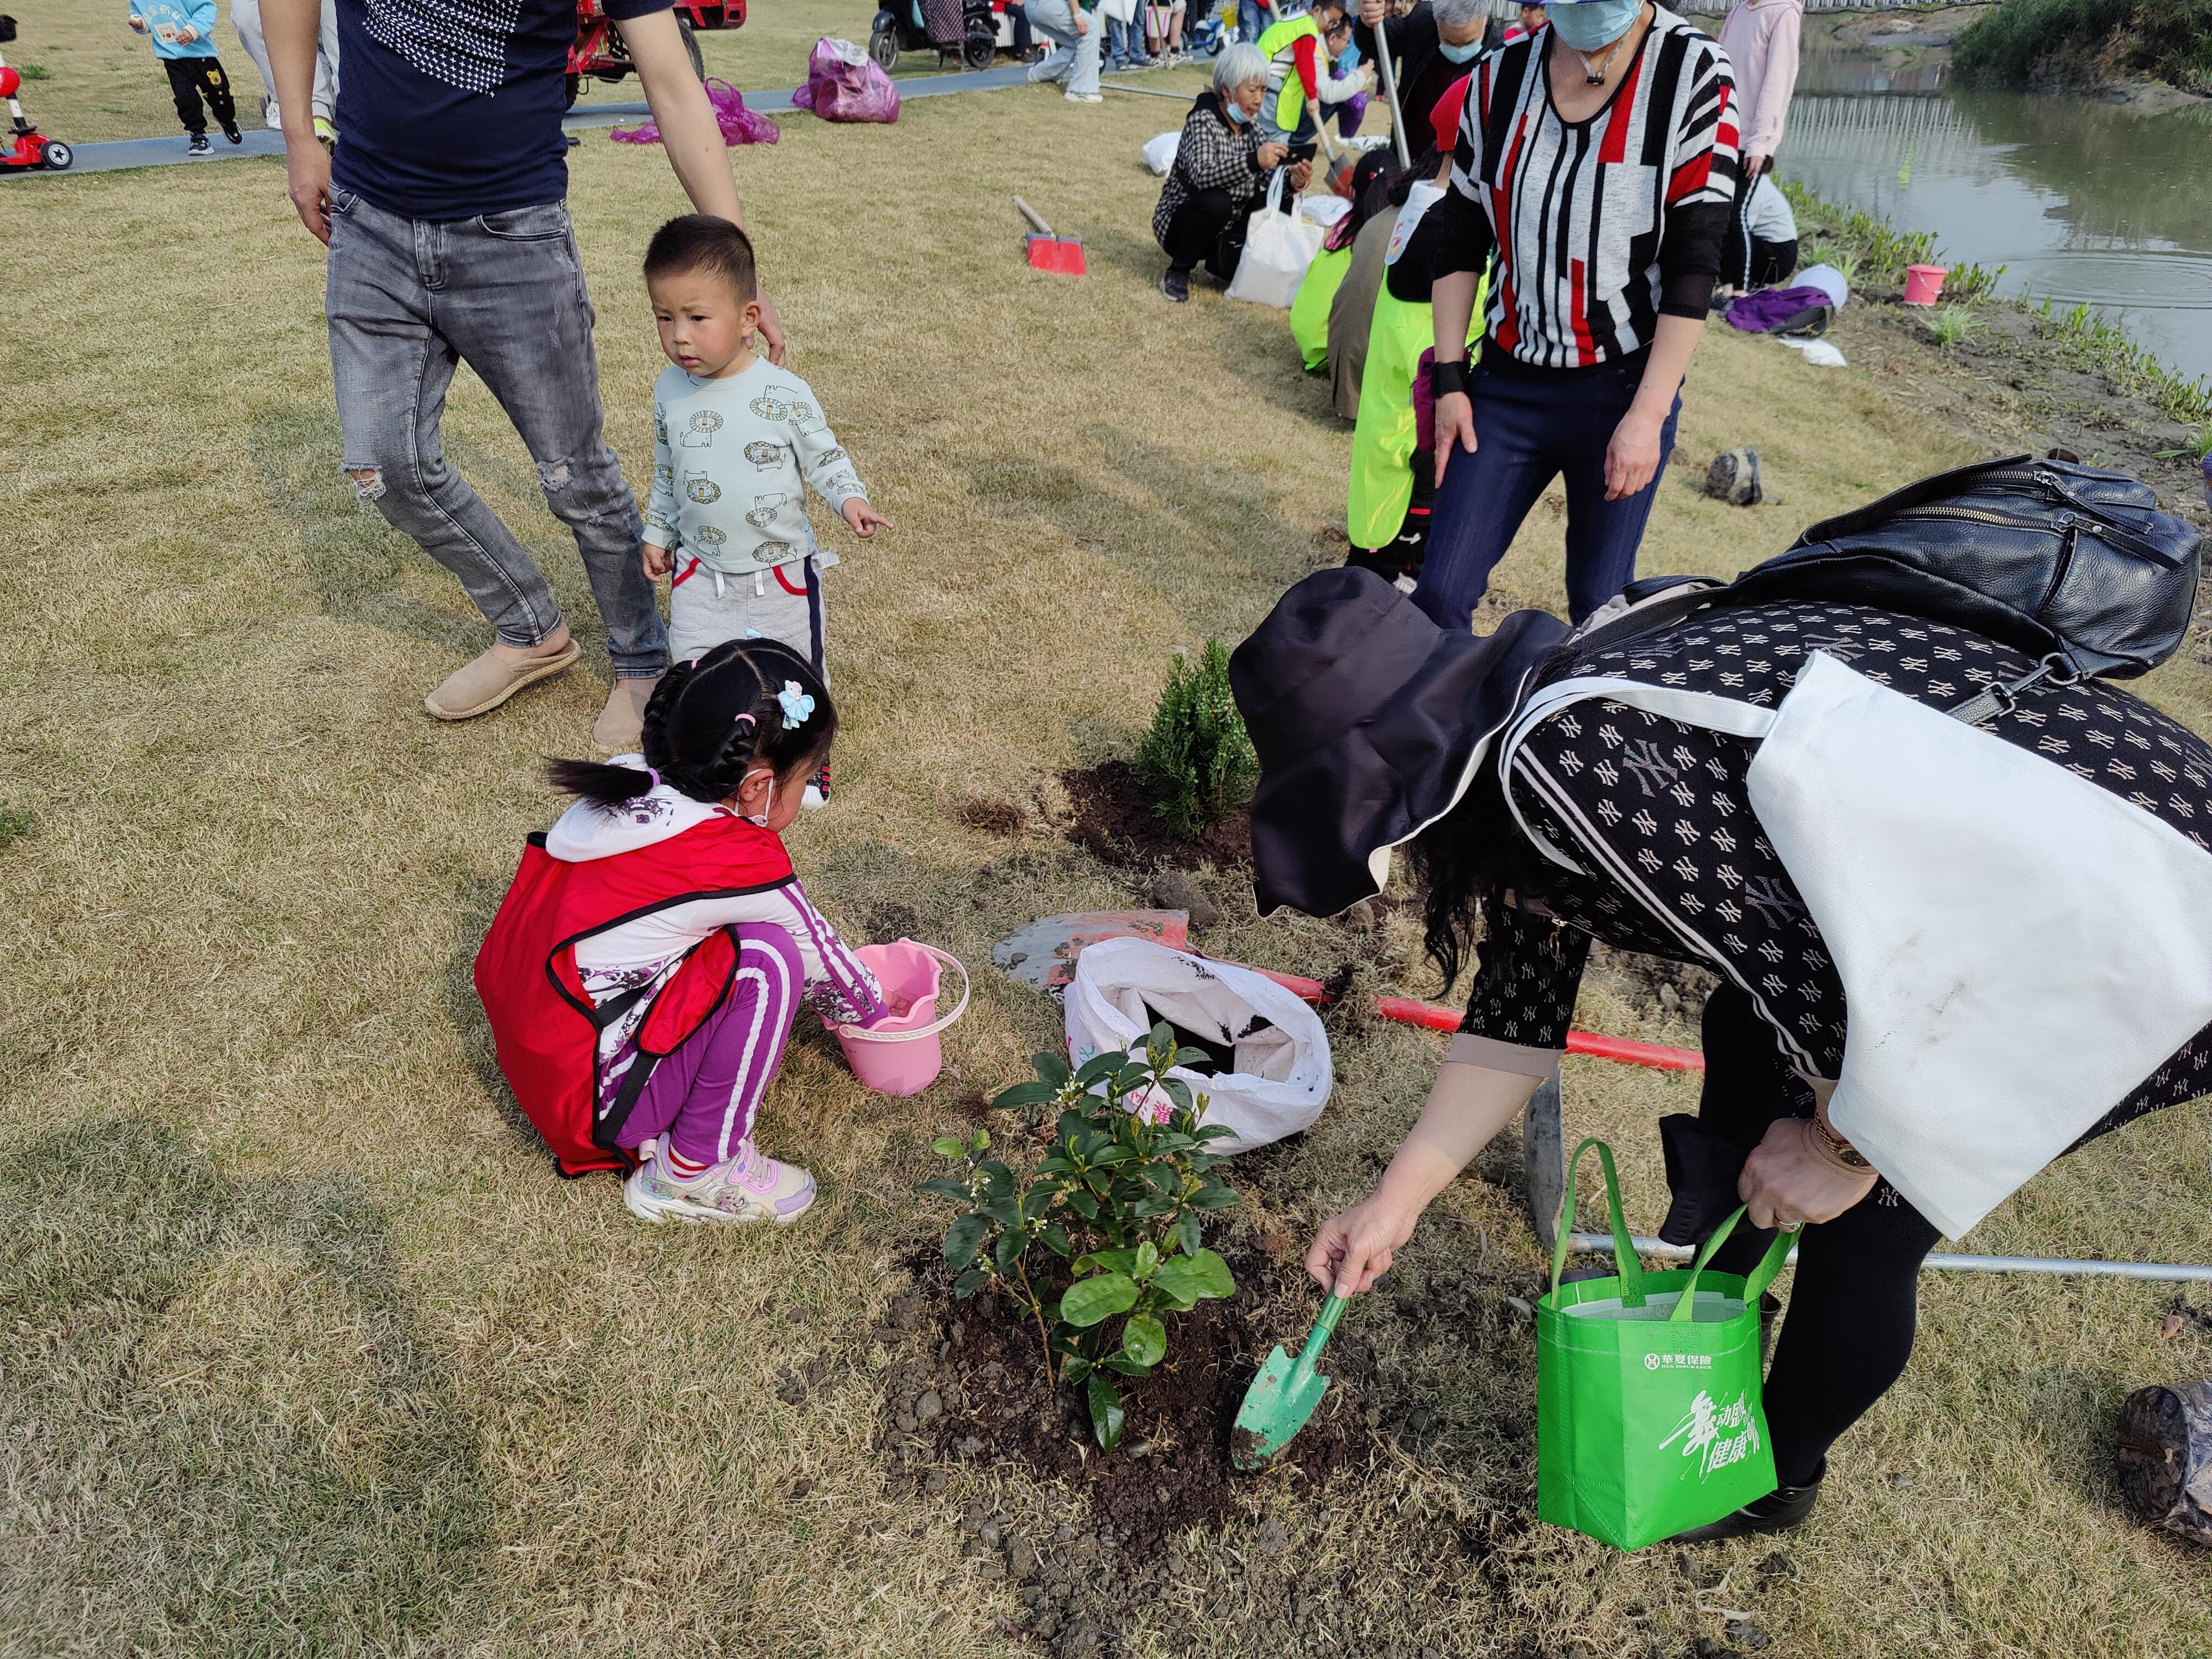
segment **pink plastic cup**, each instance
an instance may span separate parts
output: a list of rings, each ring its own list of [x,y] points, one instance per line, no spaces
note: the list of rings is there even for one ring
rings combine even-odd
[[[857,1080],[872,1091],[896,1096],[916,1095],[933,1083],[943,1066],[939,1034],[962,1017],[969,1000],[968,975],[964,966],[949,954],[904,939],[893,944],[861,945],[855,953],[876,976],[891,1015],[872,1028],[848,1024],[832,1027]],[[963,993],[953,1012],[939,1018],[935,1013],[942,964],[958,969],[963,979]]]
[[[1914,264],[1907,268],[1903,303],[1913,306],[1934,306],[1939,301],[1948,267]]]

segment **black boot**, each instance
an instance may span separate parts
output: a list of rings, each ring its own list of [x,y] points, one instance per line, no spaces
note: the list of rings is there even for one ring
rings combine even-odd
[[[1711,1523],[1681,1532],[1666,1541],[1682,1544],[1700,1543],[1746,1535],[1778,1534],[1795,1529],[1808,1518],[1816,1505],[1820,1481],[1825,1474],[1825,1460],[1812,1482],[1801,1486],[1778,1485],[1776,1491]]]

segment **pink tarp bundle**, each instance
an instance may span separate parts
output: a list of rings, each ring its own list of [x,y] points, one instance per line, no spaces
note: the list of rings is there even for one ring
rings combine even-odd
[[[704,82],[727,147],[751,143],[776,143],[781,132],[775,120],[745,109],[742,94],[732,84],[719,78],[709,78]],[[656,124],[649,119],[636,129],[615,129],[610,136],[617,142],[645,144],[659,143],[659,133]]]
[[[823,119],[839,122],[895,122],[899,113],[900,96],[888,76],[861,48],[850,40],[823,36],[811,53],[806,83],[791,95],[793,107],[810,109]]]

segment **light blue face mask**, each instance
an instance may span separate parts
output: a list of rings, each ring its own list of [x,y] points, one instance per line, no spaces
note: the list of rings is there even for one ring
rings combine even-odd
[[[1632,26],[1641,11],[1644,0],[1571,0],[1549,7],[1547,15],[1549,23],[1568,46],[1581,52],[1595,52],[1621,37]]]
[[[1474,60],[1482,50],[1480,40],[1462,45],[1443,40],[1439,38],[1438,51],[1448,60],[1457,64],[1465,64]]]
[[[1252,118],[1232,98],[1223,100],[1224,112],[1232,124],[1240,125],[1248,124]]]

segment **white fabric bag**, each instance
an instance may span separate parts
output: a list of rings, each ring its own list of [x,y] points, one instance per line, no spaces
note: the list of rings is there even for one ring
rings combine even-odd
[[[1178,151],[1181,134],[1178,130],[1162,133],[1143,144],[1142,153],[1146,164],[1155,175],[1164,177],[1170,171]]]
[[[1275,168],[1263,206],[1250,216],[1244,249],[1225,297],[1286,309],[1291,305],[1310,264],[1320,249],[1324,234],[1320,227],[1301,221],[1295,213],[1282,210],[1280,204],[1288,166]]]
[[[1204,1122],[1230,1128],[1233,1136],[1209,1143],[1209,1150],[1228,1154],[1265,1145],[1303,1130],[1319,1117],[1334,1085],[1327,1036],[1315,1012],[1292,993],[1251,969],[1201,958],[1146,939],[1115,938],[1083,949],[1065,994],[1066,1031],[1071,1061],[1079,1066],[1100,1053],[1127,1051],[1161,1018],[1209,1041],[1233,1045],[1236,1070],[1210,1078],[1181,1067],[1171,1073],[1211,1101]]]
[[[1876,684],[1826,653],[1814,653],[1778,709],[1614,679],[1579,678],[1546,688],[1516,721],[1507,757],[1537,717],[1570,702],[1597,696],[1760,742],[1747,775],[1751,806],[1820,928],[1847,994],[1847,1044],[1829,1118],[1924,1217],[1956,1239],[2072,1144],[2212,1020],[2212,855],[2158,818],[2051,762]]]

